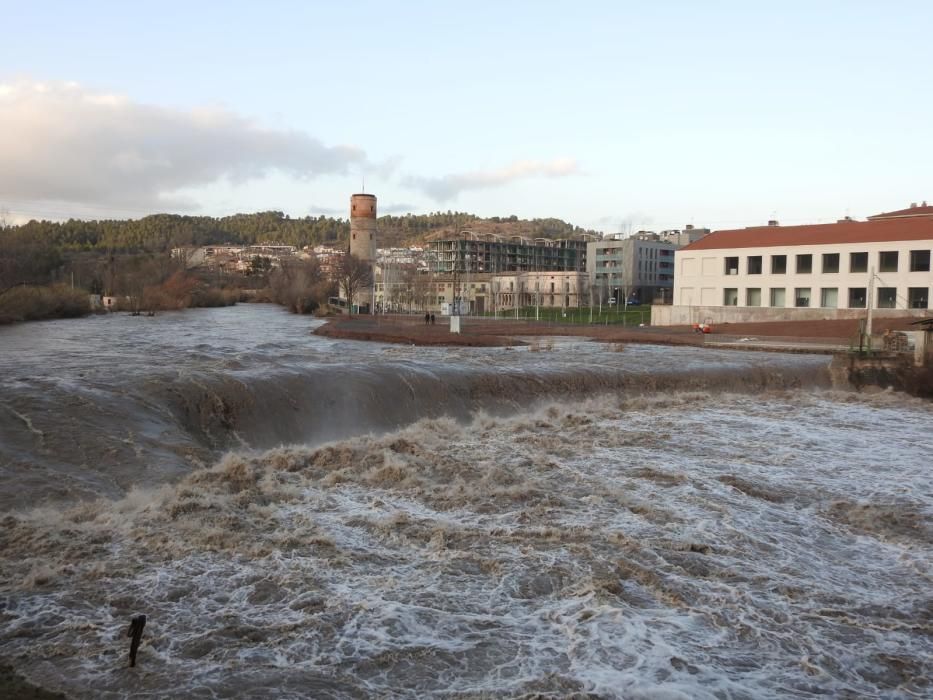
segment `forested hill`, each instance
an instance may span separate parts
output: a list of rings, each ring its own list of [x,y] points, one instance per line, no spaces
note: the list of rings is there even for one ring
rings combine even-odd
[[[0,246],[17,244],[56,250],[57,252],[82,251],[162,252],[174,247],[207,245],[224,243],[249,244],[271,241],[303,247],[308,245],[337,244],[347,241],[349,234],[349,220],[327,217],[291,218],[277,211],[222,217],[190,216],[167,214],[152,215],[136,220],[105,220],[97,221],[69,220],[64,222],[32,221],[20,226],[0,228]],[[450,234],[459,229],[532,237],[561,238],[588,232],[583,229],[554,218],[522,220],[514,216],[483,219],[471,214],[447,211],[422,215],[384,216],[378,218],[379,247],[415,245],[434,235]]]

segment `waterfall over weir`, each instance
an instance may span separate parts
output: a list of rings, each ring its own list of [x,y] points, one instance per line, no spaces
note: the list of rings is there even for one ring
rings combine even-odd
[[[240,307],[137,319],[115,317],[0,328],[0,494],[0,660],[35,684],[79,698],[162,697],[584,697],[917,697],[930,693],[930,580],[933,557],[930,404],[891,392],[861,394],[829,387],[828,358],[643,346],[620,348],[573,339],[556,340],[551,350],[414,348],[327,340],[308,335],[306,321],[267,307]],[[148,617],[136,668],[126,668],[126,624],[138,612]]]

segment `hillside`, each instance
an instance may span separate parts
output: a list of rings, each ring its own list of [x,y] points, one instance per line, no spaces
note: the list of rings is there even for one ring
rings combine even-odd
[[[0,249],[14,250],[27,247],[35,251],[39,249],[60,254],[77,251],[138,252],[161,253],[174,247],[211,245],[220,243],[249,244],[274,241],[299,247],[322,244],[341,244],[349,238],[349,220],[322,216],[318,217],[291,218],[281,212],[271,211],[222,217],[213,217],[158,214],[135,220],[112,220],[90,221],[72,219],[64,222],[32,221],[20,226],[0,228]],[[380,248],[421,244],[429,237],[448,235],[464,229],[507,236],[518,235],[529,237],[563,238],[588,231],[555,218],[523,220],[513,216],[482,219],[472,214],[448,211],[422,215],[384,216],[378,218]]]
[[[322,216],[317,217],[291,218],[281,212],[272,211],[221,217],[158,214],[135,220],[112,220],[88,221],[72,219],[64,222],[34,221],[18,226],[0,226],[0,293],[14,285],[72,281],[96,287],[117,267],[128,271],[132,265],[113,261],[131,260],[138,266],[162,265],[171,248],[213,245],[227,243],[244,245],[275,242],[303,247],[323,244],[340,247],[347,244],[350,227],[349,220]],[[434,237],[451,235],[460,229],[506,236],[519,235],[532,238],[564,238],[587,232],[557,218],[522,220],[514,216],[483,219],[467,213],[447,211],[422,215],[384,216],[379,218],[379,247],[396,247],[421,244]],[[163,281],[165,269],[160,269],[159,279]]]

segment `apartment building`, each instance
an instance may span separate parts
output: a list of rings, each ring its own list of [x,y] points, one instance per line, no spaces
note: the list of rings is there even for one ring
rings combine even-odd
[[[428,242],[428,250],[433,261],[432,271],[440,274],[469,273],[473,274],[542,271],[582,271],[586,269],[587,242],[582,239],[531,239],[518,236],[502,237],[495,234],[476,234],[469,232],[463,232],[457,237],[435,240]]]
[[[587,258],[587,268],[597,299],[604,302],[613,298],[620,303],[625,299],[641,303],[670,302],[674,276],[674,258],[675,244],[655,233],[641,232],[629,237],[612,235],[601,240],[588,243]]]
[[[496,308],[502,310],[537,306],[545,308],[576,308],[590,305],[590,290],[589,277],[586,272],[564,272],[544,271],[542,272],[527,272],[493,276],[491,282]]]
[[[834,224],[783,226],[774,221],[763,227],[717,231],[675,252],[674,306],[653,313],[652,322],[659,325],[689,323],[704,320],[719,322],[846,318],[863,316],[869,306],[891,316],[928,315],[933,277],[930,258],[933,251],[933,207],[924,206],[880,214],[865,221],[841,220]]]

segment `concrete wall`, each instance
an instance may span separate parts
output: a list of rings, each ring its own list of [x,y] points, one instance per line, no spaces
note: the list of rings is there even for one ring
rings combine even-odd
[[[680,305],[662,306],[656,305],[651,307],[651,324],[660,326],[679,325],[688,325],[701,322],[718,323],[730,323],[864,318],[868,315],[865,309],[790,308],[703,306],[692,306]],[[898,318],[903,317],[924,318],[929,315],[929,310],[921,309],[900,310],[896,309],[875,309],[872,314],[876,317]]]

